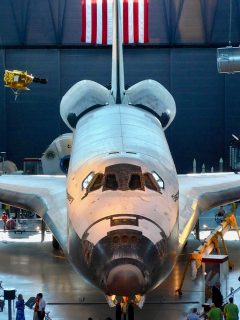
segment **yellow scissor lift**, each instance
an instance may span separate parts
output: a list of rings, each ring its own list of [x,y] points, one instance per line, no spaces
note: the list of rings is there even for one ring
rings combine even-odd
[[[179,288],[175,291],[180,295],[182,295],[182,289],[185,277],[187,273],[189,267],[191,263],[195,262],[196,269],[200,268],[202,264],[202,260],[203,256],[209,254],[214,250],[215,250],[217,254],[221,254],[219,246],[219,238],[221,239],[224,252],[225,255],[228,255],[228,251],[223,237],[226,232],[232,228],[236,228],[235,229],[238,235],[240,241],[240,235],[238,226],[236,218],[236,213],[237,205],[234,203],[230,212],[226,214],[223,221],[220,226],[219,226],[205,239],[204,243],[200,246],[193,252],[189,254],[187,260]],[[233,268],[233,264],[229,259],[229,269]]]

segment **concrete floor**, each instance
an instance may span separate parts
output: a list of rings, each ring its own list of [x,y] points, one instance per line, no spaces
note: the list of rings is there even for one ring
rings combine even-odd
[[[27,232],[22,235],[0,231],[0,278],[3,282],[3,287],[13,287],[17,289],[17,294],[22,293],[26,302],[30,296],[35,296],[37,292],[42,292],[48,304],[47,309],[50,313],[52,319],[57,320],[72,320],[87,319],[91,316],[95,320],[103,320],[110,315],[114,320],[115,310],[109,308],[102,293],[84,282],[61,253],[53,250],[50,240],[40,244],[40,234],[33,235]],[[148,295],[143,310],[135,309],[135,319],[140,320],[148,319],[151,314],[151,320],[167,319],[170,320],[181,320],[186,319],[186,315],[190,308],[202,306],[203,298],[203,294],[202,275],[200,270],[198,278],[194,282],[190,278],[190,270],[183,287],[183,296],[179,297],[175,292],[179,285],[186,259],[187,252],[191,252],[199,246],[199,241],[194,239],[190,239],[187,246],[179,258],[178,262],[169,278],[158,288]],[[237,288],[240,284],[238,278],[240,271],[239,245],[238,241],[227,241],[231,260],[235,263],[235,269],[229,274],[229,287]],[[26,320],[32,319],[33,311],[27,308],[25,310]],[[0,320],[8,319],[6,306],[4,312],[0,314]],[[235,301],[240,304],[240,292],[235,297]],[[84,296],[85,300],[83,304],[81,301]],[[15,313],[13,313],[13,319],[15,319]]]

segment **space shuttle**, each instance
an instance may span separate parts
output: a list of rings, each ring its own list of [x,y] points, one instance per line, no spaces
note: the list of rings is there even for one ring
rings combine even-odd
[[[174,119],[176,112],[175,102],[171,94],[159,83],[153,80],[144,80],[125,90],[121,27],[121,16],[118,1],[114,1],[113,13],[112,77],[110,90],[93,81],[85,80],[76,83],[62,98],[60,112],[63,120],[73,133],[71,137],[71,152],[68,159],[69,164],[67,176],[62,175],[22,176],[4,175],[0,176],[0,201],[18,207],[36,212],[46,223],[62,248],[66,256],[80,275],[102,291],[109,301],[126,297],[141,304],[148,292],[159,286],[170,273],[173,268],[177,258],[202,212],[217,206],[240,200],[240,176],[232,173],[177,175],[174,163],[164,132]]]

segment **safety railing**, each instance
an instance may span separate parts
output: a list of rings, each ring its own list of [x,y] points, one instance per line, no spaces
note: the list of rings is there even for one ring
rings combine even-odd
[[[3,312],[4,304],[4,289],[2,285],[2,281],[0,281],[0,312]]]
[[[45,320],[52,320],[52,319],[49,314],[51,313],[47,311],[45,313]]]
[[[230,293],[223,299],[225,304],[226,303],[227,303],[229,298],[232,297],[234,298],[234,295],[238,292],[240,291],[240,287],[236,288],[238,289],[230,288]],[[240,277],[238,279],[240,282]]]
[[[8,222],[7,220],[5,231],[17,233],[30,232],[39,232],[42,230],[43,226],[43,220],[40,218],[37,218],[33,219],[8,219]],[[0,232],[3,231],[4,231],[4,225],[2,221],[0,219]],[[49,230],[44,226],[44,230],[47,231]]]

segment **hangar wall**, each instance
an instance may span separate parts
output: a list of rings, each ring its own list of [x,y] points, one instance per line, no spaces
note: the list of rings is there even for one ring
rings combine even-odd
[[[239,29],[240,5],[239,0],[148,0],[149,6],[149,38],[151,44],[206,44],[226,42],[229,32],[229,5],[232,4],[231,40],[234,42],[239,41]],[[61,45],[84,45],[80,42],[81,34],[81,17],[82,11],[81,4],[81,0],[43,0],[39,1],[33,0],[1,0],[0,5],[0,31],[1,41],[3,45],[50,45],[54,44]]]
[[[218,167],[219,158],[223,157],[226,164],[228,156],[228,145],[231,138],[231,133],[240,134],[240,116],[239,109],[240,95],[240,75],[223,75],[217,73],[216,64],[216,49],[196,48],[128,48],[124,50],[125,62],[125,76],[127,85],[131,85],[143,79],[151,78],[160,82],[171,92],[175,99],[177,106],[177,114],[173,123],[166,132],[171,150],[179,172],[187,172],[191,170],[193,157],[197,159],[199,168],[204,161],[209,171],[211,166]],[[61,119],[59,112],[59,105],[61,98],[70,87],[76,82],[83,79],[91,79],[107,86],[110,81],[111,59],[111,48],[102,49],[45,49],[10,49],[2,50],[1,55],[5,58],[5,63],[0,65],[0,73],[4,72],[4,64],[9,69],[27,70],[37,76],[48,78],[48,85],[32,84],[31,91],[22,93],[15,102],[13,94],[9,88],[0,87],[0,114],[2,121],[0,128],[1,137],[0,142],[0,150],[6,151],[8,159],[15,161],[21,166],[24,157],[39,157],[52,140],[61,134],[68,131]]]

